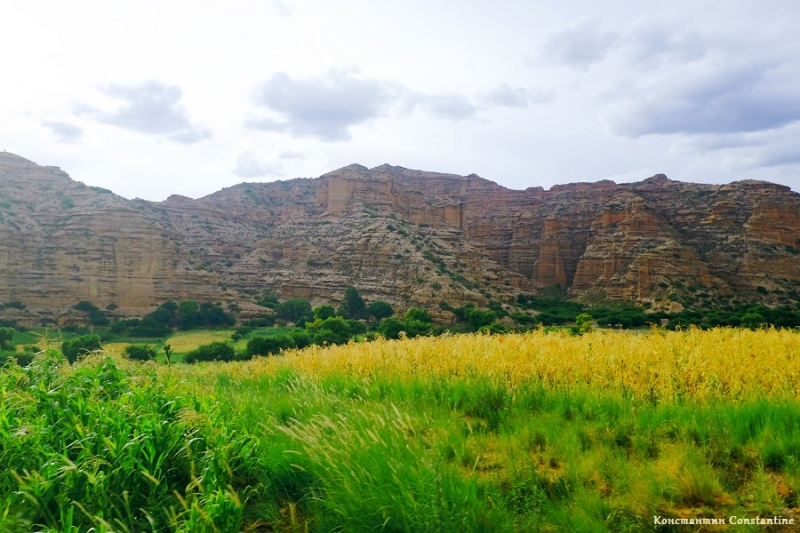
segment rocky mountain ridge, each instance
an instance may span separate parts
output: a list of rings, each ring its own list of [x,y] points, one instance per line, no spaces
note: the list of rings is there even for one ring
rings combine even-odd
[[[14,154],[0,153],[0,302],[21,302],[30,317],[54,320],[77,301],[87,300],[99,306],[114,304],[126,315],[143,314],[162,301],[189,299],[222,301],[244,305],[265,290],[283,297],[302,296],[318,303],[340,299],[347,285],[355,285],[368,300],[383,299],[403,308],[412,305],[435,308],[442,299],[452,304],[510,302],[517,293],[557,292],[585,300],[632,300],[654,308],[672,306],[679,295],[689,292],[702,304],[737,298],[777,303],[800,289],[800,195],[781,185],[750,181],[721,185],[679,183],[660,175],[627,185],[607,181],[512,191],[475,175],[463,177],[383,165],[372,169],[353,164],[317,178],[237,185],[196,200],[174,195],[163,202],[125,199],[101,188],[84,186],[56,167],[42,167]],[[5,313],[20,311],[6,306]]]

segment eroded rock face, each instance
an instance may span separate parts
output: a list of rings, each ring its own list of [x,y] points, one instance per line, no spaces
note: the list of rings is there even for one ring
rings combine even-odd
[[[131,201],[75,181],[55,167],[41,167],[16,155],[1,153],[0,166],[0,302],[22,301],[33,316],[54,318],[81,299],[102,306],[115,303],[122,314],[137,315],[164,301],[188,299],[245,302],[266,289],[282,297],[304,296],[318,303],[340,300],[347,285],[356,285],[367,300],[385,299],[402,309],[412,305],[434,308],[444,299],[453,305],[511,300],[516,294],[557,287],[575,297],[665,302],[678,285],[718,296],[759,295],[796,290],[800,281],[800,196],[785,187],[763,182],[740,182],[720,187],[672,182],[661,174],[638,183],[618,185],[608,181],[515,191],[478,177],[423,172],[385,165],[371,169],[355,164],[316,178],[269,183],[244,183],[196,200],[174,195],[163,202]]]

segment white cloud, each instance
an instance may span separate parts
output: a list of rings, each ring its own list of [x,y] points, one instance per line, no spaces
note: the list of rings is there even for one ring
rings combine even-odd
[[[49,128],[56,137],[59,143],[73,143],[78,141],[83,135],[83,130],[79,127],[68,123],[57,121],[43,121],[42,123],[45,127]]]
[[[121,100],[125,103],[113,111],[107,112],[101,111],[90,106],[81,105],[76,108],[76,115],[87,114],[99,122],[148,135],[162,135],[175,142],[186,144],[193,144],[211,137],[211,130],[191,123],[187,111],[181,103],[182,91],[180,87],[168,85],[152,80],[138,85],[112,85],[100,88],[102,92],[115,99]]]
[[[616,43],[618,37],[615,32],[602,30],[599,26],[599,19],[582,19],[576,23],[553,33],[545,43],[543,52],[546,59],[555,63],[567,65],[585,67],[597,62],[602,61]]]
[[[232,172],[236,175],[242,178],[249,178],[271,176],[279,176],[283,173],[279,167],[262,162],[256,154],[252,152],[243,152],[237,159]]]
[[[539,104],[549,102],[552,98],[552,94],[541,89],[535,90],[522,87],[511,87],[507,82],[499,85],[494,89],[481,95],[481,99],[485,104],[516,108],[526,108],[533,104]]]
[[[284,72],[278,72],[258,88],[256,99],[259,104],[278,114],[279,118],[263,117],[249,120],[247,124],[250,128],[263,130],[284,132],[296,136],[311,136],[327,142],[349,140],[351,136],[350,128],[380,115],[394,98],[390,87],[386,84],[375,80],[355,78],[350,72],[331,71],[324,79],[293,80]]]

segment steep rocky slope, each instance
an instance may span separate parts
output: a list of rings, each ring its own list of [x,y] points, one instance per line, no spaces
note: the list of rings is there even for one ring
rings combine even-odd
[[[785,187],[764,182],[740,182],[722,186],[677,183],[660,174],[638,183],[618,185],[609,181],[513,191],[478,177],[423,172],[385,165],[371,169],[354,164],[314,179],[241,184],[196,200],[174,195],[163,202],[129,201],[103,189],[82,185],[56,167],[41,167],[16,155],[1,153],[0,164],[0,302],[23,302],[32,316],[53,318],[81,299],[103,306],[114,303],[126,314],[136,314],[170,298],[242,302],[267,289],[282,297],[303,296],[316,302],[340,299],[346,286],[355,284],[367,299],[383,299],[396,304],[435,307],[442,299],[456,305],[471,301],[481,306],[490,300],[509,301],[519,292],[560,291],[584,299],[623,299],[663,304],[685,290],[712,301],[728,297],[775,299],[800,289],[800,196]]]

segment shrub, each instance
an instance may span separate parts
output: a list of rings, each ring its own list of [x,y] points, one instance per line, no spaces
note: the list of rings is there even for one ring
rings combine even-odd
[[[594,320],[590,314],[586,313],[581,313],[576,317],[575,321],[578,328],[581,333],[588,332],[592,330],[592,324]]]
[[[302,317],[309,317],[313,316],[310,301],[300,298],[291,298],[275,307],[276,314],[280,318],[294,322],[296,322]]]
[[[15,329],[8,327],[2,327],[0,330],[0,350],[5,350],[10,348],[9,342],[10,343],[15,333]]]
[[[300,349],[312,345],[312,338],[308,331],[297,329],[291,332],[290,336],[295,346]]]
[[[358,335],[364,335],[367,331],[367,325],[363,321],[350,319],[346,321],[349,328],[349,333],[350,337],[354,337]]]
[[[101,338],[97,335],[84,335],[63,341],[61,348],[62,353],[67,359],[70,364],[74,363],[80,355],[101,349]]]
[[[35,356],[33,352],[28,351],[24,352],[8,351],[0,351],[0,366],[6,361],[12,361],[19,366],[26,367],[31,364]]]
[[[504,334],[510,332],[509,328],[502,324],[498,323],[493,323],[482,327],[477,331],[481,333],[492,334]]]
[[[248,320],[242,323],[242,326],[247,326],[253,328],[272,327],[275,323],[275,317],[273,316],[267,315]]]
[[[154,347],[149,345],[138,345],[134,344],[126,347],[124,353],[129,359],[139,361],[148,361],[154,359],[156,355],[156,351]]]
[[[498,315],[494,311],[490,310],[483,311],[476,308],[467,308],[463,314],[473,328],[478,329],[484,326],[487,326],[494,322]]]
[[[405,324],[397,318],[391,317],[382,320],[377,327],[379,333],[388,339],[399,339],[399,333],[405,329]]]
[[[317,306],[313,311],[313,316],[315,320],[324,320],[336,316],[336,309],[331,305],[325,305]]]
[[[249,358],[257,355],[265,356],[278,354],[281,350],[295,347],[295,343],[292,338],[286,335],[276,335],[268,337],[254,337],[248,341],[247,346],[246,353]]]
[[[394,315],[394,310],[390,304],[386,302],[382,301],[375,301],[369,305],[367,309],[367,313],[375,318],[376,321],[380,322],[382,319],[390,317]]]
[[[349,286],[345,291],[343,300],[338,310],[338,314],[346,318],[355,319],[363,318],[366,314],[366,305],[358,290],[354,286]]]
[[[187,354],[185,358],[185,363],[191,363],[207,361],[224,361],[222,362],[232,361],[235,357],[235,353],[233,347],[226,343],[222,342],[215,342],[210,344],[201,346]]]
[[[405,317],[406,322],[413,320],[429,324],[431,323],[431,316],[426,310],[412,307],[407,310]]]
[[[403,329],[409,337],[424,336],[430,334],[431,326],[430,322],[425,322],[411,318],[405,320]]]

